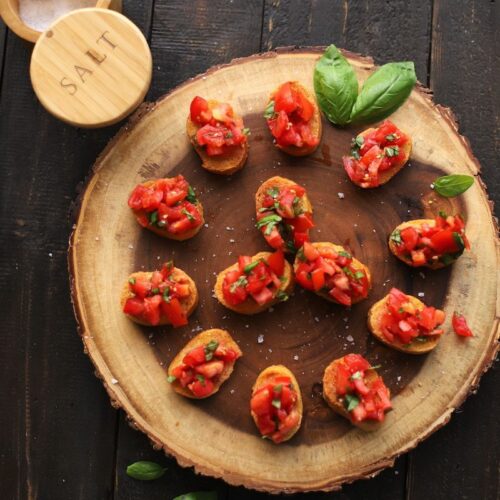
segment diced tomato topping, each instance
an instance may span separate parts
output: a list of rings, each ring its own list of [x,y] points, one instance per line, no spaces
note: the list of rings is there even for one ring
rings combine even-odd
[[[272,271],[278,276],[282,276],[284,272],[285,262],[283,251],[280,249],[273,253],[267,258],[267,262]]]
[[[413,304],[409,297],[400,290],[392,288],[388,296],[385,305],[385,309],[380,321],[380,327],[384,336],[388,342],[393,342],[396,340],[405,345],[415,341],[424,341],[429,337],[441,335],[444,331],[438,327],[445,321],[445,315],[444,311],[428,306],[419,307]]]
[[[279,87],[271,98],[274,105],[274,112],[272,116],[267,116],[267,122],[270,130],[278,145],[286,147],[289,146],[301,147],[306,146],[316,146],[319,142],[319,137],[313,136],[311,128],[311,121],[314,115],[314,106],[304,94],[292,86],[291,82],[286,82]]]
[[[198,227],[202,224],[203,220],[193,191],[189,184],[181,174],[173,178],[157,179],[149,188],[140,183],[130,195],[128,204],[133,209],[138,221],[143,227],[147,227],[173,234],[179,234]]]
[[[186,325],[188,321],[182,303],[191,294],[189,283],[186,278],[172,278],[172,272],[174,268],[173,263],[169,262],[159,271],[155,271],[149,275],[136,277],[132,276],[129,280],[129,289],[132,295],[124,304],[123,312],[154,326],[160,323],[162,317],[175,327]]]
[[[464,316],[454,312],[452,320],[452,324],[454,331],[458,336],[467,337],[471,337],[474,335],[470,329]]]
[[[463,220],[457,215],[454,216],[437,216],[432,224],[424,223],[418,226],[410,226],[403,229],[394,231],[391,236],[391,241],[395,244],[396,252],[407,260],[415,267],[427,265],[431,265],[437,262],[441,262],[447,265],[460,256],[463,252],[465,248],[471,248],[465,234]]]
[[[369,282],[366,273],[353,265],[353,257],[345,251],[338,253],[326,248],[317,247],[307,241],[299,251],[296,258],[294,268],[297,281],[302,287],[316,292],[320,291],[327,293],[338,303],[349,307],[354,300],[358,300],[366,297],[369,290]]]
[[[262,436],[266,437],[277,443],[281,442],[297,425],[300,418],[296,408],[298,397],[289,377],[274,377],[266,384],[254,391],[250,403],[251,410],[256,418],[257,425]]]
[[[191,103],[190,108],[190,116],[192,121],[197,124],[202,125],[209,123],[212,118],[212,114],[209,108],[208,102],[202,97],[196,96]]]
[[[199,375],[198,378],[188,385],[188,387],[191,391],[196,397],[201,398],[206,397],[212,394],[214,390],[214,383],[209,379],[205,378],[201,375]]]
[[[366,420],[383,421],[385,417],[385,412],[391,409],[390,396],[389,390],[385,385],[381,377],[376,374],[370,364],[365,358],[358,354],[348,354],[335,363],[335,373],[334,388],[337,396],[342,399],[344,406],[349,413],[352,419],[356,422],[361,422]]]
[[[343,162],[345,170],[352,181],[356,184],[364,188],[376,187],[380,184],[379,173],[390,169],[398,165],[406,159],[403,152],[403,146],[408,142],[409,138],[402,132],[390,121],[386,120],[379,127],[368,133],[364,133],[353,139],[351,155],[343,157]]]

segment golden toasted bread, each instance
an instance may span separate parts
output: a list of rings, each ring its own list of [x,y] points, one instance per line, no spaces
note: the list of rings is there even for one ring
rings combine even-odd
[[[250,297],[240,304],[236,305],[231,304],[226,301],[223,294],[223,285],[225,275],[229,272],[238,269],[238,263],[235,263],[224,270],[217,275],[216,283],[214,289],[215,294],[218,301],[227,308],[232,310],[241,314],[251,315],[259,313],[283,300],[277,297],[263,305],[259,305]],[[280,291],[290,295],[294,287],[294,278],[291,265],[285,260],[284,275],[283,273],[284,278],[281,283],[279,290]],[[266,259],[272,252],[260,252],[253,256],[252,257],[252,262],[262,259]]]
[[[378,177],[379,179],[379,185],[385,184],[401,170],[405,165],[408,161],[412,150],[412,140],[409,135],[405,134],[408,138],[408,141],[404,145],[400,147],[400,152],[403,152],[404,155],[402,159],[395,163],[390,169],[380,172]],[[369,128],[358,134],[364,137],[377,129],[374,128]],[[359,186],[365,188],[370,188],[370,186]]]
[[[301,147],[291,145],[289,146],[282,146],[276,143],[275,146],[291,156],[305,156],[314,152],[317,148],[321,140],[322,129],[321,114],[318,107],[315,95],[310,91],[299,83],[295,81],[290,83],[292,88],[298,92],[304,94],[313,106],[314,110],[313,117],[311,118],[310,125],[312,136],[317,137],[319,141],[317,145],[313,146],[309,146],[305,145]],[[278,89],[275,89],[271,95],[267,105],[273,100],[273,97]]]
[[[198,226],[179,234],[175,234],[169,233],[166,229],[150,224],[145,228],[162,237],[178,241],[183,241],[191,238],[195,236],[200,230],[203,226],[204,222],[204,216],[203,207],[199,200],[193,204],[196,206],[200,214],[201,218],[201,222]],[[136,210],[132,209],[137,220],[140,221],[140,217],[147,216],[147,212],[144,210]],[[148,188],[155,184],[156,180],[149,180],[141,184],[145,187]]]
[[[358,271],[362,271],[366,275],[368,282],[368,293],[371,288],[372,281],[371,280],[371,274],[369,268],[357,259],[353,257],[351,265]],[[313,242],[312,245],[317,249],[330,249],[338,253],[342,251],[349,253],[345,248],[339,245],[334,244],[330,242]],[[314,293],[331,302],[338,303],[330,294],[326,292],[319,291]],[[301,262],[299,257],[297,254],[294,264],[294,271],[296,271],[298,266]],[[358,303],[367,297],[358,297],[352,300],[352,304]]]
[[[202,167],[213,173],[221,175],[230,175],[243,168],[248,156],[249,145],[248,140],[239,145],[232,146],[228,152],[222,155],[209,156],[203,146],[198,145],[196,138],[197,132],[201,127],[192,121],[190,115],[188,115],[186,126],[186,131],[191,143],[202,161]],[[216,100],[208,100],[209,109],[214,108],[219,102]]]
[[[299,429],[301,424],[303,413],[303,403],[299,385],[293,373],[288,368],[283,365],[271,365],[263,370],[258,376],[252,388],[252,395],[262,387],[270,383],[277,377],[289,377],[297,395],[296,410],[299,416],[298,422],[284,437],[281,442],[288,441]],[[257,415],[251,410],[252,418],[258,427]]]
[[[169,278],[176,281],[182,278],[186,279],[189,286],[190,293],[189,296],[179,301],[187,317],[191,315],[198,304],[199,296],[195,283],[188,274],[178,268],[174,267]],[[131,274],[123,286],[120,298],[121,309],[123,309],[127,299],[135,297],[135,295],[131,290],[129,280],[132,279],[151,279],[153,272],[146,272],[140,271]],[[131,315],[127,314],[126,315],[129,319],[139,324],[150,326],[150,324],[139,319]],[[166,325],[171,324],[166,317],[162,313],[160,320],[159,325]]]
[[[440,260],[436,260],[430,264],[428,263],[421,266],[415,266],[412,261],[411,258],[407,258],[403,255],[397,253],[397,245],[392,236],[395,231],[400,231],[408,227],[412,226],[416,228],[420,227],[425,223],[432,227],[436,224],[434,219],[417,219],[405,222],[404,222],[396,227],[392,232],[389,238],[388,242],[389,248],[393,255],[406,264],[412,267],[426,267],[435,270],[442,268],[447,266],[454,262],[456,258],[452,260],[447,264],[444,263]]]
[[[172,370],[176,367],[182,364],[183,359],[189,351],[201,345],[205,345],[212,341],[216,341],[220,345],[237,352],[238,358],[242,356],[242,352],[238,345],[227,331],[220,329],[210,329],[202,332],[189,341],[175,357],[170,364],[167,371],[168,376],[172,376]],[[223,371],[214,381],[214,391],[203,398],[209,397],[219,391],[220,387],[230,376],[233,371],[236,360],[229,362],[225,362]],[[171,384],[174,391],[186,397],[194,399],[204,399],[194,395],[188,388],[182,386],[178,380],[174,380]]]
[[[344,398],[336,393],[337,367],[340,363],[343,363],[343,358],[339,358],[330,363],[325,370],[323,378],[323,397],[332,410],[349,420],[352,424],[366,431],[376,431],[384,422],[372,421],[366,421],[358,422],[353,419],[347,410],[344,405]],[[365,380],[369,383],[380,377],[374,369],[369,369],[365,371]]]
[[[435,348],[440,339],[441,335],[425,336],[425,341],[415,340],[409,344],[403,344],[400,340],[395,337],[393,341],[387,340],[380,326],[381,319],[386,310],[387,295],[372,306],[368,313],[368,328],[377,339],[388,346],[400,351],[411,354],[424,354],[429,352]],[[408,299],[417,310],[424,310],[425,304],[417,298],[407,294]]]

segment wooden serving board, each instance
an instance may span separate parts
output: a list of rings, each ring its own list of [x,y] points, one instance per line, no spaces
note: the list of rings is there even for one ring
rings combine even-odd
[[[451,111],[434,104],[426,88],[417,87],[405,104],[391,119],[414,139],[412,160],[391,182],[377,189],[363,191],[349,182],[341,164],[341,156],[349,151],[350,140],[361,128],[336,129],[325,121],[322,144],[312,157],[292,158],[274,148],[262,114],[270,92],[284,80],[297,80],[311,89],[314,64],[322,50],[306,49],[269,53],[238,60],[186,82],[155,103],[144,105],[100,155],[82,198],[69,253],[74,306],[84,344],[115,406],[125,409],[132,425],[146,433],[156,446],[175,456],[182,466],[193,466],[199,472],[259,490],[289,492],[339,488],[341,484],[379,472],[444,424],[473,388],[496,354],[498,333],[498,240],[489,202],[480,179],[462,196],[450,199],[439,198],[429,187],[434,178],[450,172],[478,175],[479,167],[466,140],[460,136]],[[334,305],[297,287],[291,300],[252,318],[225,310],[212,296],[216,273],[233,263],[238,256],[269,249],[255,226],[254,194],[261,182],[274,175],[286,176],[305,186],[314,205],[316,226],[311,239],[344,244],[372,270],[374,287],[367,300],[349,309]],[[129,321],[119,308],[119,294],[125,278],[135,270],[153,270],[171,258],[197,282],[201,301],[187,328],[143,328]],[[321,398],[321,376],[329,361],[351,352],[363,353],[372,363],[382,365],[380,371],[393,394],[393,408],[379,432],[365,433],[330,411]],[[365,317],[370,306],[394,285],[413,295],[423,291],[425,302],[447,310],[446,333],[435,351],[424,357],[414,357],[385,348],[368,334]],[[228,179],[204,171],[184,132],[190,101],[197,95],[231,102],[251,130],[249,160],[244,169]],[[194,239],[184,242],[167,241],[139,227],[127,205],[128,195],[138,182],[181,173],[194,185],[205,208],[207,224]],[[166,367],[183,345],[200,330],[215,327],[229,330],[244,352],[231,378],[213,398],[192,402],[173,393],[165,377]],[[388,235],[401,221],[431,216],[441,210],[463,213],[472,247],[452,267],[438,271],[412,270],[395,259],[386,248]],[[259,437],[249,413],[250,389],[259,371],[276,362],[287,365],[297,376],[304,398],[305,412],[301,430],[290,442],[277,446]],[[465,314],[476,336],[463,340],[452,333],[450,322],[454,309]],[[347,53],[361,82],[373,69],[373,60]]]

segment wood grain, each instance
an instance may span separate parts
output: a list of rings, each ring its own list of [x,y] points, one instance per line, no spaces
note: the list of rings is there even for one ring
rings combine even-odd
[[[195,465],[197,470],[258,489],[295,491],[330,488],[387,466],[394,456],[406,450],[447,421],[454,406],[461,402],[494,353],[496,280],[485,279],[483,290],[471,288],[472,277],[497,264],[493,222],[481,188],[477,186],[465,194],[463,207],[458,200],[445,201],[446,207],[433,198],[427,186],[438,174],[458,169],[477,174],[477,166],[446,112],[432,105],[428,95],[419,89],[393,119],[415,139],[412,167],[406,168],[391,183],[371,193],[361,193],[348,182],[340,167],[339,152],[347,150],[354,129],[341,131],[327,127],[321,156],[293,160],[272,149],[259,110],[263,109],[270,89],[289,76],[309,85],[316,54],[298,51],[242,60],[182,86],[150,108],[111,145],[101,158],[83,199],[77,230],[74,234],[71,264],[75,280],[75,305],[86,344],[113,400],[120,401],[136,424],[184,465]],[[364,326],[367,304],[359,304],[348,313],[301,293],[268,316],[261,315],[250,323],[213,305],[209,284],[218,268],[230,263],[238,253],[255,253],[262,243],[259,234],[252,234],[253,195],[259,183],[276,172],[307,186],[317,213],[316,221],[322,238],[342,243],[374,270],[374,281],[380,284],[371,296],[375,300],[386,293],[382,282],[403,286],[408,293],[422,289],[431,304],[452,306],[466,294],[468,302],[465,314],[481,300],[484,316],[476,316],[473,327],[482,332],[474,348],[457,349],[457,339],[449,335],[425,361],[410,360],[371,342]],[[113,287],[133,268],[151,265],[170,255],[199,282],[208,284],[200,294],[201,301],[190,328],[173,332],[138,328],[127,322],[114,302]],[[316,385],[326,364],[349,349],[359,350],[385,367],[380,371],[395,395],[395,410],[375,442],[339,422],[318,406]],[[238,105],[253,133],[252,154],[246,167],[229,181],[218,179],[201,170],[180,125],[193,94],[222,93]],[[196,186],[203,186],[200,196],[207,208],[208,229],[186,244],[159,242],[152,234],[140,234],[123,202],[138,180],[172,172],[184,174]],[[224,327],[240,341],[246,360],[219,394],[197,406],[177,399],[169,392],[162,367],[185,340],[193,327]],[[420,277],[387,257],[386,236],[399,220],[431,213],[439,208],[465,212],[474,253],[462,258],[452,269]],[[239,411],[245,407],[252,377],[271,360],[275,363],[287,362],[297,373],[304,390],[305,425],[290,444],[271,450],[257,439]],[[204,449],[191,449],[191,426],[202,420],[201,434],[224,433],[228,442],[238,442],[229,464],[206,435]],[[431,392],[444,366],[456,376],[438,391]],[[372,64],[356,57],[353,61],[360,78],[365,78]],[[122,262],[104,273],[94,272],[98,262],[105,262]],[[334,215],[345,209],[350,205],[353,217],[340,219]],[[233,410],[219,411],[223,397],[231,400]],[[256,332],[265,333],[266,345],[256,345]],[[480,232],[485,244],[473,246]],[[385,216],[371,217],[373,206]],[[335,195],[336,188],[345,193],[344,201]],[[247,82],[235,90],[232,81]],[[101,225],[92,224],[99,212]],[[426,117],[419,122],[414,119],[415,114]],[[234,190],[247,194],[235,198]],[[179,424],[172,433],[171,421]],[[110,385],[111,377],[121,381]],[[424,398],[426,411],[420,410]]]

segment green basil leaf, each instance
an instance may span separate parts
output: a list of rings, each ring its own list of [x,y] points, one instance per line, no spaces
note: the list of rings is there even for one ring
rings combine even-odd
[[[395,111],[403,104],[410,94],[416,82],[416,76],[413,62],[395,62],[383,65],[371,75],[364,84],[353,106],[350,118],[353,123],[360,123],[375,122],[387,117]]]
[[[196,194],[194,190],[190,185],[188,188],[188,194],[185,199],[191,203],[197,203],[197,201]]]
[[[211,492],[192,492],[184,494],[181,495],[174,498],[173,500],[217,500],[218,498],[217,492],[213,491],[209,491]]]
[[[138,461],[128,466],[126,470],[127,475],[135,479],[142,480],[153,480],[158,478],[164,475],[167,469],[158,464],[154,462],[146,461]]]
[[[358,94],[358,82],[354,70],[346,59],[334,45],[330,45],[316,64],[313,78],[315,91],[318,102],[320,108],[331,122],[338,125],[344,125],[350,122],[351,111]]]
[[[355,395],[350,394],[346,394],[345,396],[344,403],[346,410],[350,412],[358,406],[360,402],[359,398]]]
[[[440,177],[434,181],[434,188],[436,192],[442,196],[447,197],[453,197],[461,194],[471,187],[474,181],[473,177],[469,175],[453,174],[449,175]]]

